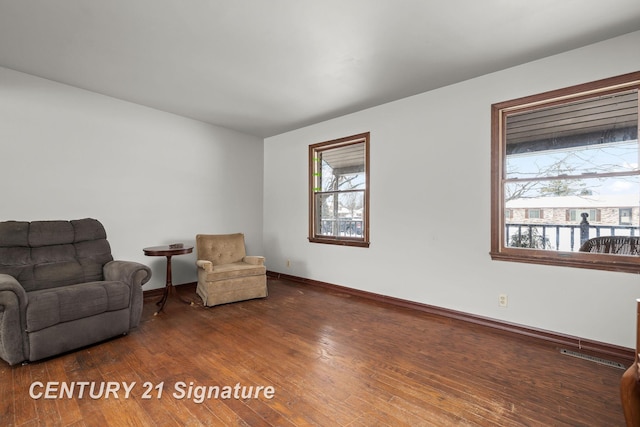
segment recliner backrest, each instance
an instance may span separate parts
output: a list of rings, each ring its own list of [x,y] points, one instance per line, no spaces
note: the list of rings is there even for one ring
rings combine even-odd
[[[103,266],[113,259],[109,243],[106,239],[106,232],[102,224],[95,219],[87,218],[73,221],[10,221],[0,222],[0,273],[8,274],[16,278],[26,291],[31,291],[93,281],[103,280]]]

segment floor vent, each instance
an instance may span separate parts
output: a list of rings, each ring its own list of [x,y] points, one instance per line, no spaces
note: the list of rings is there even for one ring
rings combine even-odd
[[[621,369],[626,370],[626,368],[623,364],[593,356],[588,355],[572,351],[570,350],[562,349],[559,351],[563,354],[578,358],[585,360],[591,361],[599,364]]]

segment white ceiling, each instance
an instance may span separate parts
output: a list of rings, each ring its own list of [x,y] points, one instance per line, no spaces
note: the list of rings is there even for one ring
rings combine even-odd
[[[0,0],[0,65],[12,69],[262,137],[269,136],[603,40],[640,29],[640,0],[185,0]]]

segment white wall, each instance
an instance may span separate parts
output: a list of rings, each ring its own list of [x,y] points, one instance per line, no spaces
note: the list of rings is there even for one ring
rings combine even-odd
[[[490,107],[493,103],[640,70],[640,31],[615,39],[461,83],[269,138],[265,141],[264,210],[264,241],[268,266],[270,270],[424,303],[626,347],[635,347],[635,299],[640,296],[640,277],[632,274],[493,261],[489,257],[490,241]],[[371,247],[367,249],[308,243],[307,155],[308,145],[366,131],[371,131]],[[498,308],[499,293],[508,293],[509,308]],[[286,259],[291,259],[291,268],[286,267]]]
[[[24,220],[97,218],[105,225],[114,257],[141,262],[153,267],[153,277],[144,289],[164,286],[166,258],[145,257],[141,248],[177,242],[193,244],[197,233],[224,233],[241,231],[245,233],[248,251],[258,254],[262,253],[262,199],[263,143],[261,139],[6,69],[0,67],[0,220]],[[195,254],[173,257],[173,282],[177,284],[197,281]]]

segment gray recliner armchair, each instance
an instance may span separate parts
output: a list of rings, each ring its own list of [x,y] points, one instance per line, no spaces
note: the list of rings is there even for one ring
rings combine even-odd
[[[35,221],[31,222],[13,221],[0,222],[0,358],[12,365],[27,361],[35,361],[76,349],[127,333],[139,324],[142,311],[142,285],[150,279],[151,271],[147,266],[134,262],[113,260],[105,229],[99,221],[88,218],[74,221]]]

